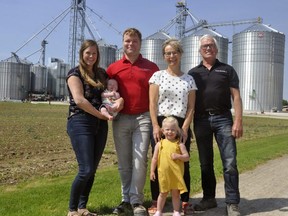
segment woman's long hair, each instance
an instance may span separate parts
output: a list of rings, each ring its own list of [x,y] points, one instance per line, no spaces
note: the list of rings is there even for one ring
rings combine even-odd
[[[92,86],[98,88],[105,88],[105,82],[104,73],[105,73],[104,69],[99,67],[100,58],[100,54],[98,45],[96,41],[92,40],[85,40],[82,44],[79,51],[79,69],[82,76],[84,80],[85,81]],[[94,79],[89,75],[88,70],[88,66],[85,62],[83,58],[83,56],[84,50],[91,46],[95,46],[97,51],[97,58],[95,64],[93,65]]]

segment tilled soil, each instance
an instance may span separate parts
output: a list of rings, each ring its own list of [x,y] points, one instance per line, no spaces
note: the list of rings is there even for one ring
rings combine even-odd
[[[2,149],[2,152],[0,152],[0,185],[9,184],[14,184],[42,176],[53,176],[64,175],[73,172],[77,169],[77,165],[75,155],[73,151],[69,146],[65,147],[61,146],[54,150],[53,148],[41,149],[37,151],[34,149],[29,149],[29,148],[20,150],[18,149]],[[108,154],[103,154],[99,167],[99,169],[117,162],[115,153],[110,153]]]

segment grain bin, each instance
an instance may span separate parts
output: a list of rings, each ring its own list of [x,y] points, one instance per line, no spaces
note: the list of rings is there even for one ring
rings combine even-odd
[[[123,48],[120,48],[116,50],[116,57],[115,61],[122,59],[123,55]]]
[[[284,62],[285,39],[285,35],[265,24],[255,24],[237,34],[233,35],[232,65],[238,73],[240,80],[240,90],[243,102],[243,109],[249,111],[270,111],[273,109],[281,110],[282,106],[283,92]]]
[[[100,55],[100,62],[99,66],[105,69],[107,69],[107,68],[111,63],[115,62],[116,58],[116,51],[117,47],[116,45],[112,45],[106,44],[104,40],[101,40],[97,41],[99,49]]]
[[[181,70],[186,73],[192,68],[198,65],[202,59],[202,58],[199,52],[199,40],[202,36],[207,34],[211,35],[216,38],[216,39],[218,43],[218,53],[217,58],[221,61],[225,63],[227,63],[228,59],[228,45],[229,41],[228,38],[223,37],[223,36],[215,31],[205,28],[203,28],[199,30],[192,33],[192,34],[181,39],[181,41],[183,48],[184,52],[182,58],[181,66]]]
[[[7,59],[0,62],[0,100],[23,100],[28,98],[28,94],[31,89],[30,84],[30,77],[31,75],[30,70],[30,66],[32,63],[25,60],[20,59],[16,54],[13,54],[13,56]]]
[[[165,69],[167,68],[167,64],[164,60],[164,58],[162,52],[162,45],[164,41],[170,38],[170,36],[164,32],[160,31],[159,31],[146,38],[142,40],[141,50],[140,51],[143,57],[157,64],[160,69]]]
[[[47,89],[46,90],[48,78],[48,71],[46,66],[38,64],[36,64],[31,66],[31,71],[33,75],[31,81],[31,91],[35,93],[45,93]]]
[[[70,65],[65,63],[64,62],[63,60],[55,58],[51,58],[51,61],[48,66],[48,90],[48,94],[52,94],[56,100],[62,100],[68,96],[68,92],[66,82],[66,78],[67,74],[70,69]]]

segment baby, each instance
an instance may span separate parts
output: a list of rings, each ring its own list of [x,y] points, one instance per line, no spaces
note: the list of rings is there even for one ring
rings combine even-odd
[[[113,111],[115,107],[114,106],[115,100],[119,99],[120,98],[120,94],[116,91],[118,91],[118,84],[116,80],[114,79],[109,79],[107,83],[107,89],[101,94],[102,100],[102,105],[100,106],[100,110],[102,114],[108,118],[109,120],[113,120],[113,119],[118,113]]]

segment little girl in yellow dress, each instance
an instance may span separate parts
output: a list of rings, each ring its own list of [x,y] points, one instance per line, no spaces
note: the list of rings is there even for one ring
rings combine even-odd
[[[179,211],[180,207],[180,194],[187,192],[187,189],[183,178],[184,172],[184,162],[189,161],[189,155],[185,146],[184,143],[180,142],[181,131],[178,125],[178,121],[173,117],[168,117],[163,120],[161,132],[166,137],[156,144],[151,164],[150,179],[155,181],[155,170],[157,166],[158,172],[160,193],[157,200],[157,210],[154,216],[162,216],[162,213],[168,193],[171,192],[172,197],[173,211],[173,216],[179,216],[181,215]]]

